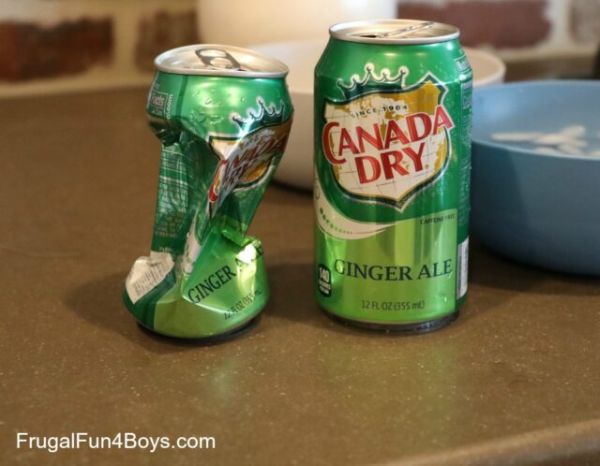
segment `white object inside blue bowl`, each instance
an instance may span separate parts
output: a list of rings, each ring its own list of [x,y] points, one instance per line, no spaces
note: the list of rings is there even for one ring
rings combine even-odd
[[[590,131],[582,124],[574,124],[566,127],[557,132],[502,132],[492,133],[491,137],[494,141],[508,143],[518,145],[524,149],[528,149],[533,150],[538,153],[552,155],[577,155],[600,156],[600,132]]]

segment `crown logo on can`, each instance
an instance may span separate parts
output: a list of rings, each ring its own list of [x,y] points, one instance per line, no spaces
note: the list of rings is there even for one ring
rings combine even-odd
[[[261,97],[257,98],[258,110],[251,108],[247,110],[245,118],[238,113],[233,113],[230,117],[231,121],[238,125],[244,132],[249,133],[255,130],[263,127],[275,125],[281,123],[284,115],[285,104],[282,101],[279,108],[274,104],[267,106],[264,100]]]
[[[337,84],[342,91],[346,100],[351,100],[362,95],[378,92],[395,92],[406,87],[405,81],[409,71],[406,66],[400,66],[396,75],[392,76],[389,68],[383,68],[379,74],[376,74],[374,64],[368,63],[365,66],[365,72],[362,78],[357,74],[351,76],[349,84],[346,84],[342,79],[338,79]]]

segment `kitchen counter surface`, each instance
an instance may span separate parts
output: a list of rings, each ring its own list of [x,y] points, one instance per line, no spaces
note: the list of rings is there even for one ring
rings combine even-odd
[[[0,172],[3,178],[0,200],[0,271],[3,323],[0,329],[0,464],[272,464],[519,465],[600,464],[600,280],[545,272],[507,261],[475,245],[472,252],[470,295],[459,320],[444,330],[422,336],[398,337],[353,330],[335,323],[318,311],[311,292],[312,205],[309,194],[271,185],[250,230],[264,243],[272,296],[258,326],[239,338],[223,344],[203,346],[158,337],[140,329],[121,303],[122,282],[135,258],[149,251],[160,147],[145,124],[145,90],[134,90],[0,101]],[[214,436],[216,449],[174,450],[79,449],[53,453],[16,447],[17,432],[48,436],[84,432],[97,436],[133,432],[140,436]]]

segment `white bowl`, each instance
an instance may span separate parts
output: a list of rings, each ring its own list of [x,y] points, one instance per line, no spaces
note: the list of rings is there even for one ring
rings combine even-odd
[[[206,43],[219,43],[243,46],[254,43],[297,40],[322,37],[326,41],[329,27],[336,23],[373,18],[394,18],[396,13],[396,0],[311,0],[294,1],[276,0],[263,0],[250,2],[246,0],[198,0],[198,28],[202,41]]]
[[[313,75],[315,66],[326,45],[326,39],[321,40],[308,40],[262,44],[250,46],[252,49],[281,60],[289,66],[290,72],[287,79],[295,111],[291,134],[286,151],[275,176],[278,181],[303,189],[312,189],[313,174]],[[465,48],[466,53],[474,72],[474,87],[503,82],[505,73],[505,65],[500,59],[488,52],[469,48]]]

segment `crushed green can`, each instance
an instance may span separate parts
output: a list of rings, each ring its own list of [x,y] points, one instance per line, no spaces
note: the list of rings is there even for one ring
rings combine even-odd
[[[235,334],[255,320],[268,301],[269,291],[261,242],[245,234],[284,151],[291,125],[293,111],[285,80],[288,69],[283,63],[242,48],[218,45],[193,45],[167,51],[155,59],[157,71],[149,93],[146,108],[151,127],[161,143],[160,170],[151,253],[135,261],[125,283],[124,302],[141,325],[157,333],[180,338],[212,338]]]

